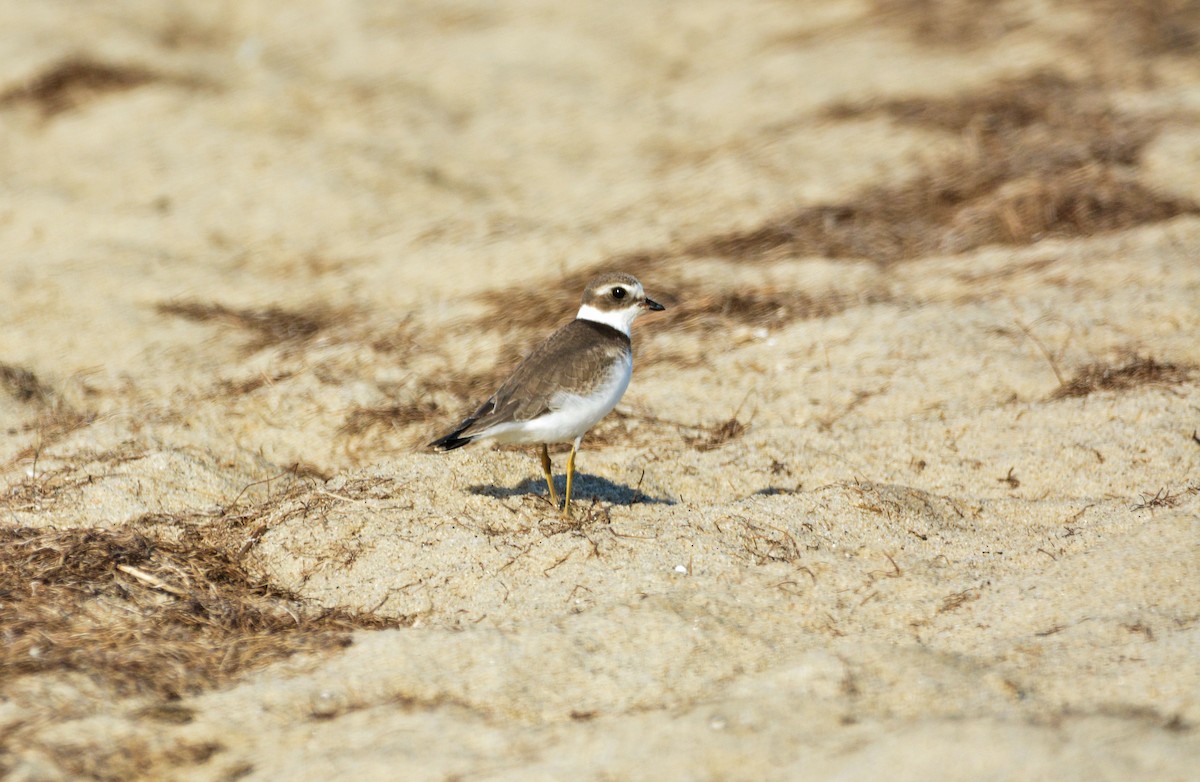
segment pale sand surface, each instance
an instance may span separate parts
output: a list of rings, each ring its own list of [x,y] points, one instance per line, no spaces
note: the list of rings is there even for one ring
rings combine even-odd
[[[1009,3],[984,23],[966,2],[959,45],[920,37],[913,22],[856,2],[660,3],[229,2],[81,4],[0,2],[0,277],[0,364],[32,372],[42,391],[0,390],[1,524],[38,529],[207,523],[241,513],[242,558],[253,573],[320,606],[375,612],[404,626],[355,632],[345,649],[297,656],[183,693],[164,720],[157,697],[64,669],[0,678],[0,770],[14,779],[447,779],[1180,780],[1200,778],[1200,347],[1200,214],[1131,220],[1119,230],[921,254],[895,263],[778,249],[752,257],[686,249],[816,204],[853,204],[870,188],[896,187],[972,145],[972,137],[869,113],[829,116],[834,104],[965,95],[1044,70],[1087,81],[1123,117],[1160,123],[1119,172],[1165,198],[1200,200],[1200,58],[1094,35],[1087,4]],[[533,452],[476,448],[439,456],[420,447],[463,414],[501,367],[575,310],[578,273],[611,266],[635,273],[670,312],[638,321],[633,386],[579,457],[578,517],[566,523],[547,506]],[[1140,356],[1174,368],[1167,378],[1067,397],[1055,391],[1087,366],[1128,367]],[[142,75],[125,84],[110,75],[62,93],[20,91],[67,62],[101,63]],[[274,332],[235,313],[271,309],[306,317]],[[781,303],[744,317],[735,297]]]

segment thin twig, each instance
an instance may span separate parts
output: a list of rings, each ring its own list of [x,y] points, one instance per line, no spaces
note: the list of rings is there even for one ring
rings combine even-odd
[[[172,594],[181,597],[186,597],[188,593],[185,591],[166,582],[151,574],[130,565],[118,564],[117,569],[155,588]]]
[[[1034,335],[1029,327],[1018,321],[1014,321],[1026,336],[1037,346],[1049,364],[1057,379],[1060,387],[1064,387],[1066,382],[1053,356],[1042,342]]]

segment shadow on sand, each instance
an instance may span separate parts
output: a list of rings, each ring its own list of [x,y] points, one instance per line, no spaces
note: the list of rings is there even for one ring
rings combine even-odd
[[[674,500],[649,496],[624,484],[615,483],[605,478],[576,471],[574,480],[572,504],[595,498],[614,505],[629,506],[636,504],[652,504],[675,505]],[[541,478],[527,478],[514,486],[506,487],[484,484],[468,487],[468,491],[474,494],[498,498],[532,495],[547,495],[545,481]],[[554,477],[556,489],[560,497],[565,493],[565,474]]]

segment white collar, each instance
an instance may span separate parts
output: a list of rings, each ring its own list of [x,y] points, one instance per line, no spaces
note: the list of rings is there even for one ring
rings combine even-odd
[[[640,313],[640,309],[637,305],[615,310],[601,310],[590,305],[584,304],[580,308],[577,314],[577,319],[586,320],[607,325],[621,332],[631,339],[631,326],[633,321]]]

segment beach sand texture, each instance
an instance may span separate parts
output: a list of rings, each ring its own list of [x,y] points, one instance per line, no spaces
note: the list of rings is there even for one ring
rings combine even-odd
[[[544,2],[2,2],[0,13],[0,657],[0,775],[14,780],[165,779],[1195,780],[1200,766],[1200,7],[1188,2]],[[605,270],[632,272],[667,310],[638,320],[633,383],[621,404],[583,441],[571,520],[549,507],[534,450],[471,448],[442,455],[423,447],[483,399],[523,352],[574,313],[585,281]]]

